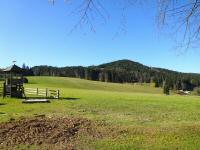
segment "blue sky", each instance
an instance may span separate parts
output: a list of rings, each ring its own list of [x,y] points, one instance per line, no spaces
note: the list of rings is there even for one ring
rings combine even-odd
[[[147,6],[140,5],[127,9],[126,23],[124,32],[121,22],[122,20],[120,6],[115,3],[112,0],[108,1],[104,0],[105,7],[108,13],[106,22],[101,18],[97,16],[93,22],[96,32],[90,32],[87,25],[84,25],[74,30],[71,34],[70,31],[79,19],[78,15],[73,15],[70,13],[73,9],[74,5],[70,4],[65,4],[63,0],[58,0],[54,6],[48,4],[48,0],[0,0],[0,66],[3,67],[11,65],[13,60],[16,60],[18,65],[25,63],[30,66],[41,65],[64,66],[68,66],[81,65],[86,66],[91,65],[95,65],[121,59],[129,59],[149,66],[160,67],[179,71],[200,73],[200,69],[198,61],[200,57],[200,51],[197,49],[191,49],[186,53],[184,54],[172,48],[176,45],[171,38],[166,33],[171,31],[161,32],[157,30],[155,17],[156,11],[156,7],[153,1],[149,2]]]

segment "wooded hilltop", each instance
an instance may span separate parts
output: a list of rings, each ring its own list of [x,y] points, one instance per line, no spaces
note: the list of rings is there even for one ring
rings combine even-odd
[[[146,66],[137,62],[132,61],[128,60],[120,60],[112,62],[103,64],[96,66],[83,67],[81,66],[62,67],[42,66],[36,66],[31,68],[27,67],[22,67],[26,70],[25,75],[28,76],[32,75],[35,76],[53,76],[68,77],[72,77],[90,80],[100,81],[104,82],[123,83],[137,83],[135,82],[144,83],[155,83],[155,87],[162,87],[167,86],[171,89],[176,90],[192,90],[196,87],[200,86],[200,74],[190,73],[183,73],[175,71],[164,69]]]

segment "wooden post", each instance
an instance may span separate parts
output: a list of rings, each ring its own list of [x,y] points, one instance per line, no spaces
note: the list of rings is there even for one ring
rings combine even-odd
[[[57,97],[59,100],[60,96],[60,91],[58,89],[57,93]]]
[[[37,87],[37,97],[39,94],[39,89]]]
[[[5,98],[6,94],[6,90],[5,92],[6,88],[6,83],[4,81],[3,88],[3,98]]]
[[[46,99],[48,96],[48,88],[46,88]]]
[[[12,73],[10,73],[10,97],[12,97]]]

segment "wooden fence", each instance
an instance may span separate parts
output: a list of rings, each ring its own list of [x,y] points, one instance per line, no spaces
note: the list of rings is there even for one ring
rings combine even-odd
[[[59,99],[60,97],[60,91],[58,90],[53,90],[49,89],[45,88],[47,89],[32,88],[24,88],[24,93],[26,97],[31,97],[35,96],[38,97],[53,98]]]
[[[0,97],[4,96],[3,95],[3,85],[0,85]]]

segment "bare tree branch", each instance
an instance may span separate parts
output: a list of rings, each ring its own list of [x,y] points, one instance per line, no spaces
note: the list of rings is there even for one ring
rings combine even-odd
[[[184,49],[188,49],[194,45],[196,45],[197,41],[200,39],[199,35],[200,29],[200,0],[187,0],[183,1],[179,0],[158,0],[158,6],[159,22],[158,22],[161,27],[163,27],[167,24],[169,24],[172,28],[173,26],[172,30],[175,30],[178,35],[180,43]]]
[[[200,5],[200,0],[157,0],[158,16],[158,22],[159,28],[168,27],[172,27],[167,29],[169,30],[177,36],[180,44],[187,49],[200,42]],[[78,15],[80,19],[73,27],[72,31],[75,29],[84,25],[87,25],[91,31],[95,32],[95,28],[94,23],[96,18],[100,17],[106,23],[109,17],[109,14],[104,6],[105,6],[105,2],[102,0],[79,0],[79,6],[74,9],[73,13]],[[120,30],[125,31],[126,29],[126,23],[127,9],[129,8],[134,9],[132,6],[139,3],[147,4],[147,0],[122,0],[114,1],[112,2],[121,3],[122,5],[121,9],[122,11],[121,19],[119,19],[120,23]],[[49,0],[50,3],[55,4],[55,0]],[[65,2],[74,1],[76,0],[64,0]]]

